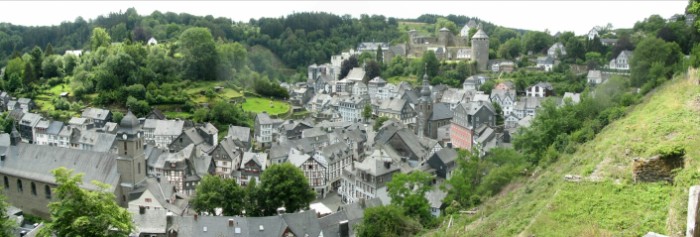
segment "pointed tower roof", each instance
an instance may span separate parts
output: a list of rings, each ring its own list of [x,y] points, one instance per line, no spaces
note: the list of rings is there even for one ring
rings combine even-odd
[[[129,109],[127,113],[122,119],[119,126],[119,131],[122,132],[130,134],[134,134],[138,128],[139,124],[139,122],[136,116],[132,113],[130,109]]]
[[[489,38],[487,34],[483,31],[481,23],[477,26],[478,30],[474,35],[472,38],[473,39],[487,39]]]
[[[427,73],[427,65],[426,63],[425,71],[423,76],[421,93],[421,97],[426,98],[426,96],[429,100],[431,92],[429,86],[429,79]]]

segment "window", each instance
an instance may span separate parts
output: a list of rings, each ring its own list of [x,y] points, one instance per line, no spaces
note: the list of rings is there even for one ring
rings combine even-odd
[[[17,183],[18,189],[19,192],[23,192],[23,190],[22,183],[20,179],[17,179]]]
[[[9,181],[7,176],[4,176],[4,185],[5,189],[9,189]]]
[[[139,161],[137,164],[138,168],[137,166],[138,172],[138,174],[141,174],[141,166]]]
[[[127,143],[126,142],[122,143],[124,144],[124,155],[127,155]]]
[[[152,199],[150,198],[145,198],[145,202],[150,203],[152,202]]]
[[[31,191],[32,195],[36,196],[37,195],[36,186],[34,182],[31,182]]]
[[[47,185],[45,185],[45,193],[46,199],[51,199],[51,190],[49,186]]]

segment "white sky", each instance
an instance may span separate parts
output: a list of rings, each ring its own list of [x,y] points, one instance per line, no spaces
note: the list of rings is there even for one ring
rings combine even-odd
[[[616,28],[631,28],[635,22],[654,14],[667,18],[677,13],[683,13],[688,0],[644,1],[592,1],[585,1],[412,1],[226,1],[189,2],[181,1],[52,1],[0,2],[0,22],[8,22],[19,25],[56,25],[63,21],[72,21],[80,16],[87,20],[113,12],[125,11],[128,7],[135,7],[139,15],[148,15],[157,9],[164,13],[169,11],[179,13],[184,12],[195,15],[211,15],[231,18],[235,21],[247,22],[252,18],[284,16],[293,12],[319,11],[330,12],[338,15],[349,14],[356,18],[361,14],[380,14],[388,17],[407,18],[416,18],[422,14],[435,14],[444,15],[453,14],[480,18],[505,27],[542,31],[548,29],[553,33],[560,31],[573,31],[578,35],[587,33],[593,26],[611,23]]]

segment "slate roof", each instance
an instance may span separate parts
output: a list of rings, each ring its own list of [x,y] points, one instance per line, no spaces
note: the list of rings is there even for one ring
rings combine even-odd
[[[228,134],[227,137],[233,137],[238,139],[241,141],[245,142],[250,141],[250,128],[246,127],[245,127],[230,125],[228,130]]]
[[[282,142],[280,143],[276,142],[272,143],[271,147],[268,152],[270,160],[271,159],[276,159],[287,156],[293,144],[289,141],[285,141],[287,142]]]
[[[431,121],[435,121],[439,120],[450,119],[452,118],[454,113],[450,109],[450,108],[447,104],[443,103],[437,103],[433,105],[433,110],[430,118],[428,119]]]
[[[166,117],[159,109],[155,108],[154,107],[147,117],[147,118],[156,119],[165,120],[166,118]]]
[[[83,173],[83,183],[81,187],[92,190],[99,189],[90,181],[95,180],[111,185],[111,187],[106,191],[110,192],[119,186],[120,175],[117,172],[117,161],[119,156],[110,153],[102,152],[96,152],[49,146],[20,143],[18,145],[9,147],[9,155],[5,160],[0,167],[0,173],[46,183],[55,184],[55,178],[50,171],[58,167],[64,167],[74,170],[74,173]]]
[[[527,115],[518,121],[518,125],[522,127],[529,127],[533,118],[533,116],[529,115]]]
[[[377,84],[386,83],[386,80],[382,79],[382,78],[378,76],[369,81],[369,84]]]
[[[238,149],[238,145],[234,142],[236,138],[232,137],[226,137],[220,141],[217,145],[217,147],[221,147],[227,155],[228,157],[225,158],[229,159],[235,159],[236,157],[236,150]],[[213,153],[214,149],[212,149]],[[236,168],[238,167],[233,167]]]
[[[628,50],[624,50],[620,52],[620,54],[615,58],[619,58],[622,54],[623,55],[627,56],[627,58],[631,58],[633,55],[633,51]]]
[[[541,105],[542,99],[545,99],[545,97],[521,97],[520,101],[517,102],[514,107],[514,110],[522,110],[535,109],[540,107]]]
[[[379,107],[380,110],[392,111],[393,112],[401,113],[403,108],[406,104],[409,101],[402,99],[393,98],[388,100],[383,100],[380,106]]]
[[[22,117],[20,123],[22,125],[26,125],[31,127],[35,127],[43,117],[41,115],[34,113],[25,113]]]
[[[291,232],[296,236],[317,236],[321,235],[321,227],[319,222],[314,211],[304,211],[306,212],[294,213],[284,213],[282,216],[288,227]]]
[[[195,128],[188,128],[190,129],[185,129],[183,132],[185,136],[188,136],[192,142],[192,144],[197,145],[204,143],[205,143],[205,141]]]
[[[69,121],[68,124],[71,125],[83,125],[87,124],[87,118],[79,117],[81,118],[76,117],[72,117]]]
[[[184,126],[184,121],[180,120],[165,120],[149,119],[145,119],[143,127],[145,129],[154,129],[154,136],[177,136],[181,134],[183,130]]]
[[[477,27],[477,23],[472,19],[470,19],[470,21],[465,25],[468,26],[470,28],[472,28]]]
[[[580,95],[582,94],[578,93],[566,92],[565,93],[563,97],[564,99],[569,98],[570,98],[573,103],[579,103],[580,101]]]
[[[116,133],[118,129],[118,124],[113,122],[106,122],[103,128],[104,131],[110,133]]]
[[[212,135],[218,133],[218,129],[212,124],[208,122],[207,122],[198,127],[201,130],[207,134]]]
[[[356,68],[351,69],[347,76],[344,78],[342,79],[347,79],[351,81],[362,81],[365,76],[365,70],[359,67],[354,67]]]
[[[602,76],[601,71],[597,70],[589,70],[587,76],[588,80],[598,80],[602,79]]]
[[[194,145],[190,144],[181,150],[173,153],[169,152],[162,152],[156,161],[154,167],[158,169],[163,169],[167,163],[171,163],[170,164],[174,163],[177,165],[174,169],[182,170],[186,168],[185,160],[190,159],[193,154]],[[151,164],[150,160],[148,163]]]
[[[273,120],[271,119],[267,113],[263,112],[264,113],[258,113],[256,116],[256,120],[258,120],[258,123],[262,125],[273,124]]]
[[[414,104],[418,103],[419,96],[417,95],[419,94],[412,90],[406,90],[402,96],[401,95],[401,99],[404,99],[408,101],[409,103]]]
[[[110,111],[105,109],[95,108],[87,108],[82,112],[81,117],[94,119],[101,120],[106,120],[108,115],[110,114]]]
[[[477,139],[477,142],[481,144],[484,144],[490,140],[493,136],[495,131],[489,127],[485,127],[485,130],[481,133],[480,134]]]
[[[267,168],[268,162],[268,154],[264,153],[245,152],[243,155],[241,165],[242,163],[242,166],[250,161],[256,162],[255,163],[259,166],[260,166],[263,171]]]
[[[445,164],[447,164],[455,161],[458,155],[458,154],[455,149],[449,148],[444,148],[434,154]]]
[[[278,237],[282,235],[282,232],[272,233],[274,230],[255,232],[249,230],[250,225],[247,220],[254,219],[250,217],[246,218],[245,217],[209,216],[198,216],[196,221],[193,216],[174,216],[172,225],[168,227],[168,231],[176,231],[178,237],[208,237],[231,236],[274,236]],[[235,223],[234,226],[229,226],[228,223],[229,219],[233,219]],[[257,225],[254,231],[258,231]]]
[[[441,100],[440,98],[440,102],[454,104],[458,103],[464,98],[466,91],[464,90],[459,89],[455,88],[448,88],[448,89],[444,91]]]
[[[537,64],[541,64],[548,65],[554,64],[554,58],[553,58],[549,56],[542,56],[537,58]]]
[[[390,156],[384,150],[380,148],[375,150],[371,155],[355,165],[355,169],[361,170],[376,177],[377,176],[382,176],[382,175],[397,171],[400,169],[400,166],[392,160]],[[385,161],[392,162],[388,170],[384,164]]]
[[[147,144],[145,149],[144,150],[146,161],[149,167],[155,167],[157,161],[159,156],[166,151],[158,148],[152,145]]]
[[[319,224],[323,232],[324,237],[327,236],[339,236],[339,222],[348,220],[350,236],[355,236],[354,230],[353,226],[360,222],[358,220],[349,221],[345,210],[342,210],[323,217],[319,219]]]
[[[516,91],[513,89],[509,90],[501,89],[493,89],[490,95],[491,100],[495,102],[495,98],[502,100],[508,97],[510,97],[513,102],[516,98]]]
[[[603,38],[605,39],[601,39],[601,43],[605,45],[616,44],[618,40],[619,39],[615,39]]]
[[[71,143],[87,144],[92,145],[91,150],[97,152],[109,152],[116,140],[116,135],[114,134],[98,132],[90,130],[80,130],[80,133],[72,133],[77,136],[71,137]]]
[[[303,130],[302,129],[302,134],[301,134],[303,138],[311,137],[311,138],[320,136],[327,135],[327,131],[326,133],[321,127],[313,127],[315,128],[311,128]]]
[[[487,39],[489,38],[487,34],[481,29],[480,29],[473,35],[472,39]]]
[[[21,104],[27,104],[31,103],[32,100],[28,98],[20,98],[16,101]]]
[[[166,234],[166,226],[167,222],[166,218],[167,210],[165,209],[147,209],[144,214],[140,214],[139,207],[129,207],[128,210],[131,214],[132,220],[135,225],[136,229],[133,233],[156,234]]]
[[[429,203],[431,208],[440,208],[443,204],[442,200],[446,197],[447,193],[443,191],[438,188],[434,188],[425,193],[425,196]]]

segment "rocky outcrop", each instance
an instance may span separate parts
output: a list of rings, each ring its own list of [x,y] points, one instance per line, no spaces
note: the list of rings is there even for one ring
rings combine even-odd
[[[664,181],[673,182],[673,170],[679,168],[683,168],[683,156],[679,155],[663,156],[658,155],[648,159],[635,158],[633,162],[633,178],[635,182],[649,182]]]

